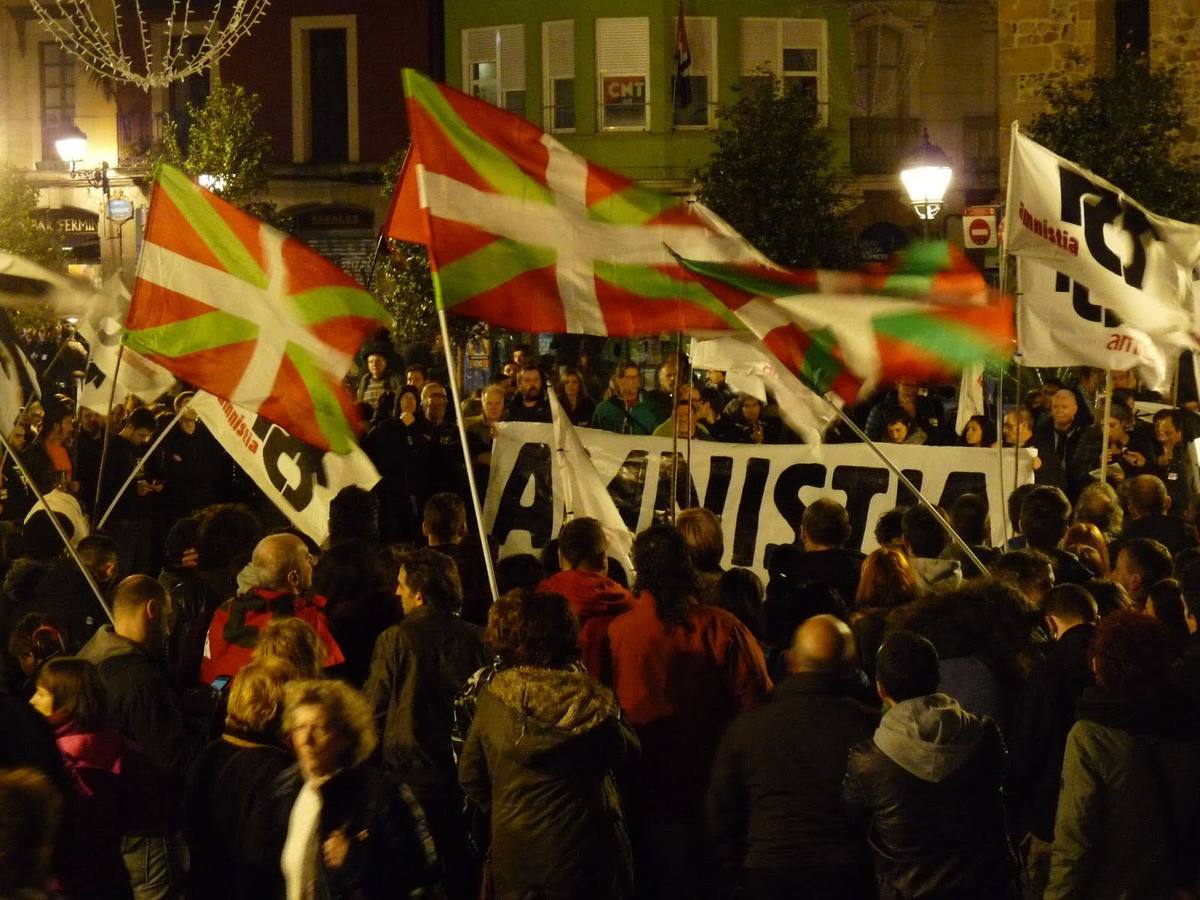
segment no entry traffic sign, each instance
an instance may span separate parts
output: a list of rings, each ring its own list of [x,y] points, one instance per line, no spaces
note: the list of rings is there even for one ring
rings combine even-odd
[[[996,222],[996,207],[969,207],[963,211],[963,221],[965,245],[970,249],[989,249],[997,246]]]

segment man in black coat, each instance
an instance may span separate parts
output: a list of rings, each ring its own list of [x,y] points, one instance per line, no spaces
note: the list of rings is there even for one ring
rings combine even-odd
[[[384,764],[409,786],[426,812],[431,832],[447,867],[453,897],[478,894],[478,883],[473,883],[464,838],[463,805],[451,744],[454,696],[472,674],[488,662],[480,628],[458,618],[463,596],[455,561],[436,550],[425,547],[406,556],[398,574],[396,591],[405,612],[403,621],[386,629],[376,641],[369,674],[363,690],[374,712],[379,731]]]
[[[1019,897],[1016,861],[1008,841],[1004,807],[1005,749],[995,722],[966,713],[950,696],[936,692],[939,681],[939,655],[928,639],[900,630],[887,637],[877,655],[876,688],[887,709],[873,738],[850,749],[842,793],[852,810],[868,824],[881,900],[927,897],[1014,900]]]
[[[1168,549],[1173,558],[1186,549],[1197,546],[1197,532],[1196,527],[1175,515],[1169,515],[1172,505],[1167,485],[1156,475],[1145,474],[1136,476],[1126,485],[1124,493],[1129,513],[1121,533],[1122,540],[1145,538],[1156,540]]]
[[[841,695],[837,684],[853,652],[853,638],[847,625],[831,615],[818,615],[807,620],[796,632],[789,659],[790,674],[780,682],[767,703],[738,717],[729,727],[717,752],[707,803],[710,830],[723,872],[732,884],[740,880],[744,898],[805,897],[815,900],[864,900],[875,895],[864,831],[851,819],[839,793],[849,747],[870,737],[879,721],[879,712]]]
[[[66,633],[68,650],[77,652],[109,618],[75,560],[68,557],[59,559],[37,584],[31,610],[43,614]],[[103,593],[111,587],[117,571],[118,547],[112,539],[102,534],[94,534],[81,539],[76,548],[78,556]]]
[[[1052,485],[1037,485],[1026,496],[1022,504],[1020,518],[1021,533],[1025,536],[1028,548],[1040,551],[1049,557],[1053,564],[1055,584],[1071,583],[1082,584],[1092,579],[1092,574],[1074,554],[1058,547],[1070,524],[1071,504],[1062,490]]]
[[[1046,886],[1066,737],[1075,721],[1076,704],[1086,688],[1094,683],[1087,655],[1095,635],[1098,615],[1095,599],[1081,586],[1067,584],[1053,588],[1042,607],[1046,628],[1055,642],[1027,679],[1012,734],[1012,759],[1010,783],[1013,795],[1011,807],[1017,811],[1012,834],[1026,836],[1022,846],[1027,896],[1040,898]]]
[[[814,613],[831,612],[846,620],[856,594],[864,555],[857,550],[844,547],[851,534],[849,515],[844,506],[829,498],[821,498],[808,505],[802,514],[798,544],[776,546],[768,564],[769,580],[766,595],[766,612],[769,638],[785,647],[797,626]],[[810,602],[813,597],[823,598],[817,603],[830,608],[817,608]]]

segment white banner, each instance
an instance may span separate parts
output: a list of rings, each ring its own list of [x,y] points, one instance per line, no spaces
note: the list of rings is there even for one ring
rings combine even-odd
[[[296,439],[279,426],[254,413],[199,390],[191,403],[203,423],[264,493],[294,525],[320,544],[328,537],[329,502],[344,487],[354,485],[370,490],[378,481],[380,475],[360,447],[345,455],[325,453]]]
[[[1124,323],[1110,310],[1095,300],[1087,287],[1037,260],[1021,259],[1018,266],[1019,296],[1017,311],[1018,352],[1022,366],[1045,367],[1085,365],[1114,370],[1137,369],[1143,383],[1152,390],[1162,390],[1168,386],[1171,362],[1167,353],[1179,347],[1162,346],[1143,331]]]
[[[872,533],[877,518],[897,505],[897,479],[864,444],[838,444],[812,448],[794,445],[764,446],[697,441],[691,444],[690,480],[687,452],[680,449],[678,493],[681,505],[704,505],[722,518],[726,549],[723,565],[750,567],[765,577],[764,556],[773,545],[794,542],[805,505],[828,495],[847,507],[853,530],[848,545],[868,552],[877,546]],[[494,444],[484,515],[485,525],[503,555],[538,552],[558,533],[563,518],[563,494],[553,460],[554,429],[548,424],[503,423]],[[578,432],[627,527],[636,532],[647,527],[669,507],[671,488],[671,439],[622,435],[582,428]],[[995,449],[887,445],[885,452],[930,499],[946,508],[963,492],[986,494],[992,511],[993,544],[1003,543],[1000,507],[1012,489],[1013,450],[1003,452],[1003,492],[1001,488],[1001,457]],[[1022,450],[1018,462],[1020,483],[1031,482],[1033,451]],[[901,487],[901,503],[912,500]]]
[[[1084,283],[1122,320],[1151,335],[1194,332],[1190,310],[1192,274],[1200,260],[1200,227],[1154,214],[1106,181],[1023,136],[1014,127],[1008,191],[1007,250],[1021,257],[1041,259],[1068,277]]]
[[[80,336],[88,343],[90,355],[80,398],[81,405],[105,416],[111,405],[122,405],[130,392],[146,403],[153,402],[174,384],[175,378],[171,373],[129,348],[122,353],[119,370],[116,364],[131,296],[118,277],[114,276],[106,284],[105,291],[94,296],[77,326]],[[111,376],[117,369],[117,391],[113,393]]]

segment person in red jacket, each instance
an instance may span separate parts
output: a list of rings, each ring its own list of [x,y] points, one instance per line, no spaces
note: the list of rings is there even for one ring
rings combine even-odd
[[[561,570],[543,581],[537,589],[542,593],[558,593],[566,598],[580,625],[579,636],[582,662],[589,674],[599,679],[609,680],[604,671],[604,650],[609,624],[617,616],[629,611],[633,605],[633,596],[628,590],[607,576],[607,538],[599,521],[590,517],[578,517],[563,525],[558,540],[558,551]]]
[[[326,649],[325,668],[345,662],[344,656],[329,628],[324,610],[325,598],[309,595],[315,560],[303,541],[292,533],[277,533],[262,539],[255,548],[251,561],[252,574],[258,583],[245,592],[226,602],[214,613],[205,644],[200,674],[201,681],[210,684],[219,676],[235,676],[251,659],[261,633],[273,618],[292,615],[304,620],[315,629]]]
[[[642,756],[631,772],[628,794],[635,849],[647,897],[702,897],[711,883],[712,857],[705,847],[704,805],[709,775],[719,741],[728,723],[739,713],[760,703],[772,688],[761,649],[750,631],[732,613],[700,602],[700,585],[682,537],[673,525],[655,525],[638,535],[633,548],[636,599],[632,610],[614,619],[607,629],[613,690],[642,744]]]

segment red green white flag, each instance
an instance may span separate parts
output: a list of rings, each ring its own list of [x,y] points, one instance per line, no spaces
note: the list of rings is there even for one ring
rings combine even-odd
[[[768,265],[767,260],[725,223],[701,205],[649,190],[574,153],[527,121],[410,70],[404,72],[412,147],[385,230],[391,238],[428,244],[439,308],[518,330],[624,336],[676,330],[728,330],[742,327],[729,309],[687,277],[666,246],[691,259]]]
[[[1016,338],[1010,297],[989,291],[984,280],[959,251],[943,242],[916,244],[889,264],[860,272],[786,271],[764,267],[680,260],[697,283],[728,307],[793,374],[818,393],[833,393],[852,404],[865,389],[904,378],[931,381],[946,380],[972,365],[1009,359]]]
[[[192,183],[183,172],[164,164],[157,175],[124,338],[127,345],[189,383],[271,420],[311,446],[339,453],[350,452],[361,427],[352,398],[342,381],[363,341],[392,321],[388,313],[345,272],[307,247]]]

